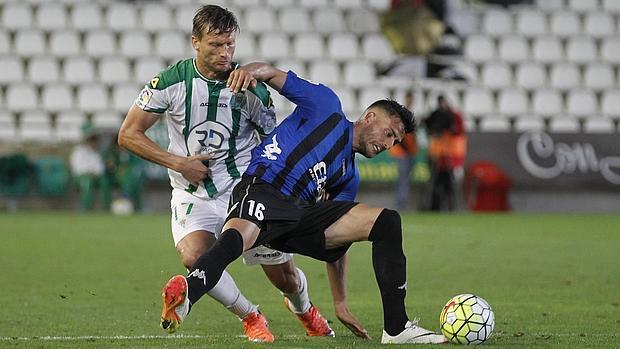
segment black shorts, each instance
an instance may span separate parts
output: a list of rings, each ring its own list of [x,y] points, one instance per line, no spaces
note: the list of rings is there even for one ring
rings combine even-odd
[[[232,218],[240,218],[251,221],[259,226],[261,230],[254,246],[264,245],[280,251],[305,255],[322,261],[331,262],[338,260],[345,254],[350,245],[329,249],[325,248],[325,230],[354,207],[358,203],[347,201],[329,201],[313,203],[307,203],[285,196],[269,184],[256,177],[244,175],[242,179],[235,187],[230,198],[228,220]]]

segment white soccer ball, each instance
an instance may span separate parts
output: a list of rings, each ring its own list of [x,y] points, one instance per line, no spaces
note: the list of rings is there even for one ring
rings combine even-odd
[[[485,300],[472,294],[462,294],[454,297],[445,305],[440,315],[440,327],[442,332],[452,343],[474,345],[481,344],[487,340],[491,335],[494,329],[495,322],[493,310]]]
[[[111,205],[111,213],[114,215],[122,216],[126,216],[130,215],[134,213],[134,209],[133,205],[131,201],[125,198],[120,198],[114,200]]]

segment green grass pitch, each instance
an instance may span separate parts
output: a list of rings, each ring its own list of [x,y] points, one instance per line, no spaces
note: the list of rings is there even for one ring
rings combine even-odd
[[[350,308],[366,326],[373,338],[369,343],[352,336],[334,317],[324,264],[298,255],[295,260],[308,276],[311,299],[332,323],[337,335],[335,339],[307,338],[297,321],[284,308],[281,296],[267,281],[259,267],[247,267],[236,261],[229,269],[244,293],[257,304],[269,319],[277,341],[272,345],[248,343],[242,336],[241,323],[211,299],[205,298],[196,306],[176,336],[169,336],[159,329],[160,289],[170,276],[184,271],[172,246],[167,214],[126,217],[64,213],[0,214],[0,348],[243,348],[266,347],[297,348],[360,348],[381,347],[382,310],[370,260],[370,243],[359,243],[350,250],[349,293]],[[620,215],[442,215],[408,214],[403,219],[405,247],[408,258],[408,290],[407,304],[409,315],[419,317],[421,326],[438,331],[438,316],[445,302],[458,293],[474,293],[486,299],[493,307],[496,317],[495,334],[485,346],[489,348],[620,348]]]

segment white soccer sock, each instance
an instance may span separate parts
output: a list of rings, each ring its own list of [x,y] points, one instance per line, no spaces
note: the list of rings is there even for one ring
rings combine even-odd
[[[219,281],[207,294],[223,305],[230,311],[241,319],[242,319],[249,314],[257,311],[257,306],[253,304],[241,293],[233,279],[228,272],[224,271]]]
[[[300,281],[300,288],[297,292],[293,293],[281,293],[286,297],[287,297],[294,312],[300,314],[307,312],[311,306],[307,289],[307,281],[305,275],[301,269],[296,268]]]

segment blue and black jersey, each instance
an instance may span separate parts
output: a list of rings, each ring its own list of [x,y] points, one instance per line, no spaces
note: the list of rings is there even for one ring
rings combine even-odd
[[[332,200],[353,201],[357,192],[359,177],[354,161],[354,154],[352,149],[353,133],[353,123],[345,118],[339,99],[334,92],[325,85],[314,83],[298,77],[294,72],[289,70],[281,94],[297,105],[293,113],[289,116],[253,150],[251,163],[245,173],[255,176],[272,185],[284,195],[305,201],[314,202],[322,198],[327,192]]]

